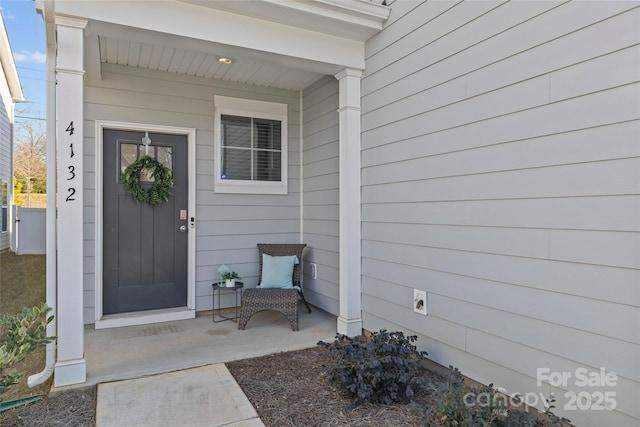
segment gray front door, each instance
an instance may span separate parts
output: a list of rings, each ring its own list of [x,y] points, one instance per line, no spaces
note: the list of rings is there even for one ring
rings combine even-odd
[[[146,149],[141,140],[146,135],[142,132],[115,130],[104,130],[103,139],[104,167],[103,208],[103,315],[187,306],[187,266],[188,246],[187,241],[188,219],[187,136],[175,135],[150,133],[151,144]],[[145,154],[156,158],[172,170],[175,183],[172,194],[168,202],[155,207],[135,201],[127,192],[119,177],[127,166]],[[149,188],[154,184],[143,179],[143,188]]]

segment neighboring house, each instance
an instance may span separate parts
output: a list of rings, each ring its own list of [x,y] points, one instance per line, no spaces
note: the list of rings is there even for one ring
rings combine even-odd
[[[1,99],[0,106],[0,251],[10,247],[12,227],[11,214],[13,202],[13,146],[15,103],[23,101],[23,94],[2,14],[0,12],[0,95]]]
[[[370,1],[127,1],[37,1],[47,26],[49,70],[56,66],[57,101],[48,118],[57,117],[58,178],[58,243],[50,226],[48,255],[58,253],[57,276],[50,284],[58,294],[56,385],[85,382],[83,323],[100,328],[193,317],[196,311],[211,309],[211,282],[220,264],[232,265],[249,284],[257,274],[257,242],[305,242],[310,246],[305,261],[317,264],[317,279],[305,273],[305,294],[311,303],[339,317],[336,331],[352,335],[384,328],[414,333],[435,362],[460,367],[465,374],[481,382],[499,384],[510,392],[556,394],[562,403],[556,411],[582,425],[636,425],[640,419],[640,197],[640,9],[637,2],[503,2],[395,1],[386,6]],[[155,209],[132,201],[119,180],[120,171],[146,151],[172,168],[177,184],[170,202]],[[601,368],[617,375],[616,385],[584,386],[581,374],[598,374]],[[414,290],[426,291],[428,315],[413,312]],[[616,406],[614,411],[581,410],[597,401]],[[150,149],[141,143],[148,133]]]

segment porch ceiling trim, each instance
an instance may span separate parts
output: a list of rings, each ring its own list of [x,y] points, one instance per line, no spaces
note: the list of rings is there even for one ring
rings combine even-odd
[[[95,21],[91,20],[86,48],[85,68],[90,79],[100,79],[101,63],[108,63],[180,73],[183,74],[299,90],[321,77],[322,74],[335,74],[336,65],[322,63],[236,47],[152,31]],[[217,55],[234,58],[233,65],[220,65],[216,59]],[[268,77],[264,73],[270,71],[274,78],[273,84],[268,84]]]

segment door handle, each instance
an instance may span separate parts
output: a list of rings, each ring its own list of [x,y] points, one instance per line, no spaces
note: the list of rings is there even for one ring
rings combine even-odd
[[[179,227],[179,230],[184,233],[185,231],[186,233],[187,229],[186,225],[183,225]]]

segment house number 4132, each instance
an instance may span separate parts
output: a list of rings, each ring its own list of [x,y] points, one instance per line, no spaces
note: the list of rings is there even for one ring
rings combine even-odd
[[[67,189],[68,194],[65,200],[66,202],[75,201],[75,197],[76,190],[74,186],[69,186]],[[75,165],[68,165],[68,171],[69,175],[66,181],[70,181],[69,184],[72,184],[72,181],[76,178]],[[73,121],[71,121],[65,130],[70,136],[74,133]],[[73,147],[73,143],[69,143],[69,159],[73,159],[75,155]]]

